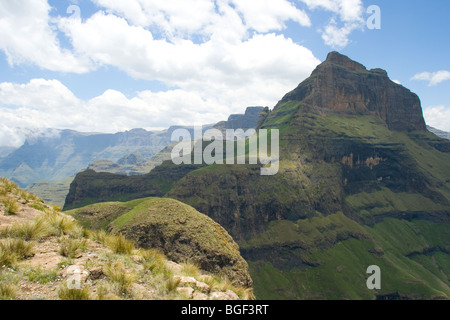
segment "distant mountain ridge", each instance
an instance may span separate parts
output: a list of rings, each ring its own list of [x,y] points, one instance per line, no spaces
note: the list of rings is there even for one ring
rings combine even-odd
[[[41,134],[34,132],[20,148],[0,147],[0,175],[12,180],[24,188],[34,183],[43,181],[52,182],[66,179],[87,168],[108,172],[131,175],[147,173],[162,161],[155,161],[151,158],[172,143],[171,136],[174,131],[181,128],[188,129],[193,134],[194,127],[178,126],[172,126],[166,130],[160,131],[148,131],[144,129],[134,129],[113,134],[99,133],[85,133],[69,130],[46,129]],[[235,114],[230,116],[228,120],[220,123],[226,128],[241,128],[246,129],[256,126],[257,118],[263,107],[248,107],[244,114]],[[203,131],[210,128],[214,125],[203,125]]]
[[[27,139],[23,145],[9,154],[0,161],[0,175],[11,179],[23,187],[35,182],[43,180],[52,181],[64,179],[77,173],[91,162],[97,159],[107,159],[113,161],[117,161],[127,154],[136,153],[149,158],[170,143],[170,136],[174,128],[161,132],[151,132],[140,128],[114,134],[92,133],[82,133],[71,130],[56,130],[53,135]]]
[[[135,153],[126,155],[117,161],[117,162],[105,160],[97,160],[89,164],[88,169],[91,169],[97,172],[107,172],[116,174],[135,175],[139,175],[146,174],[164,161],[170,160],[170,153],[172,149],[172,143],[149,159],[147,159]],[[203,131],[207,130],[211,128],[218,129],[225,133],[225,130],[230,129],[243,129],[244,131],[257,127],[259,117],[265,108],[263,107],[247,107],[244,114],[233,114],[229,116],[228,120],[219,122],[212,126],[204,126]]]
[[[438,136],[438,137],[443,138],[449,140],[450,140],[450,133],[448,132],[443,131],[432,127],[431,126],[427,126],[427,129],[431,132]]]

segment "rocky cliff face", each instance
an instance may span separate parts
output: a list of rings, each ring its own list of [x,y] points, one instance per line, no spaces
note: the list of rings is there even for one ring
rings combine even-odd
[[[160,197],[166,194],[174,182],[179,180],[189,172],[199,168],[197,165],[185,166],[175,166],[169,160],[148,174],[142,175],[129,176],[104,172],[96,172],[93,170],[86,170],[78,174],[70,185],[70,189],[65,201],[64,210],[68,210],[99,202],[114,201],[129,201],[127,200],[149,197]]]
[[[226,124],[226,129],[241,129],[245,130],[256,127],[258,119],[260,114],[264,108],[262,107],[247,107],[244,115],[236,114],[230,116]]]
[[[425,131],[426,127],[423,117],[420,101],[417,95],[402,86],[395,83],[389,79],[386,71],[381,69],[368,70],[362,65],[336,52],[330,52],[326,61],[316,68],[309,79],[283,98],[281,102],[296,101],[303,101],[304,107],[327,113],[331,112],[339,114],[368,115],[374,115],[382,119],[387,125],[390,130],[401,131],[410,131],[414,130]]]
[[[419,192],[433,200],[448,204],[448,199],[434,188],[435,184],[419,169],[416,161],[398,138],[396,132],[410,131],[426,133],[419,98],[407,89],[389,80],[386,72],[379,69],[369,71],[362,65],[336,52],[328,54],[327,60],[316,68],[311,76],[284,97],[271,112],[266,109],[261,112],[259,128],[281,128],[281,173],[273,177],[259,177],[256,167],[227,167],[215,170],[201,169],[194,175],[188,175],[175,184],[168,195],[194,205],[200,211],[208,215],[226,227],[236,239],[249,239],[265,229],[268,222],[287,219],[293,221],[314,216],[318,211],[326,215],[341,211],[353,214],[345,200],[346,195],[364,191],[369,192],[385,187],[398,192]],[[429,136],[420,142],[441,150],[449,143],[443,141],[435,141]],[[372,217],[359,218],[369,221]]]

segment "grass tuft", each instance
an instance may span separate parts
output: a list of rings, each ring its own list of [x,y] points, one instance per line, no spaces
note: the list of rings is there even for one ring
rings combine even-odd
[[[22,223],[17,223],[12,226],[9,230],[9,236],[16,238],[21,238],[26,241],[36,240],[42,238],[48,234],[48,227],[44,221],[39,219],[35,221],[29,221]]]
[[[6,250],[1,247],[0,248],[0,268],[3,267],[14,267],[17,262],[18,257],[17,256],[15,253],[8,250]]]
[[[80,253],[86,250],[86,239],[75,239],[64,237],[63,237],[59,239],[60,246],[59,253],[63,256],[69,258],[74,258]]]
[[[182,274],[186,276],[193,277],[198,277],[201,275],[201,271],[198,265],[194,263],[190,262],[184,262],[180,264],[182,268],[181,271]]]
[[[47,284],[47,283],[55,281],[58,277],[58,272],[55,270],[43,270],[39,267],[37,268],[29,268],[31,269],[24,271],[24,275],[28,277],[28,280],[32,282],[36,282],[42,284]]]
[[[22,239],[6,239],[8,240],[4,240],[0,241],[0,250],[16,255],[18,259],[25,259],[30,257],[33,256],[33,250],[34,244],[30,242],[25,241]]]
[[[141,256],[143,257],[144,261],[144,269],[147,270],[151,271],[151,273],[155,275],[158,274],[167,274],[168,270],[168,268],[166,264],[167,260],[167,258],[162,254],[158,251],[153,249],[149,249],[141,251]]]
[[[179,285],[181,280],[179,277],[173,277],[173,276],[169,278],[168,279],[166,282],[166,289],[168,293],[173,292],[175,292]]]
[[[133,250],[135,250],[135,246],[133,242],[129,240],[125,239],[125,237],[121,234],[117,234],[119,235],[112,236],[108,236],[106,239],[106,245],[115,253],[120,254],[124,254],[128,255],[133,253]]]
[[[2,203],[3,201],[4,209],[4,214],[7,215],[14,215],[18,213],[20,208],[16,200],[12,198],[8,197],[3,197],[1,200]]]
[[[96,241],[103,245],[106,243],[106,240],[108,236],[107,232],[105,230],[101,229],[102,230],[96,230],[90,231],[89,238],[94,241]]]
[[[80,289],[69,289],[66,284],[60,287],[58,291],[58,295],[59,299],[64,300],[74,300],[79,301],[86,300],[90,300],[89,288],[90,287],[86,286]]]
[[[58,236],[71,235],[76,237],[80,235],[82,231],[81,227],[78,225],[77,221],[70,217],[57,214],[52,214],[48,216],[48,222],[54,231],[54,234]]]
[[[122,263],[117,262],[115,263],[111,263],[107,264],[104,268],[104,273],[116,286],[117,293],[121,296],[126,295],[131,296],[131,285],[137,278],[135,274],[131,272],[127,272],[124,268]]]
[[[6,191],[3,191],[7,194],[8,193],[12,193],[16,192],[19,188],[15,183],[6,178],[2,177],[0,179],[0,186]]]
[[[16,296],[16,288],[14,285],[7,283],[0,283],[0,300],[15,300]]]

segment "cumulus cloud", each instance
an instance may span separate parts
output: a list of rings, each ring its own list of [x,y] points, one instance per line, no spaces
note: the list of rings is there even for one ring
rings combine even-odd
[[[34,79],[25,84],[0,83],[0,119],[2,119],[0,126],[0,146],[10,146],[19,147],[31,133],[48,132],[47,128],[68,128],[84,132],[106,132],[111,133],[138,128],[144,128],[150,130],[158,130],[174,125],[210,124],[227,119],[230,113],[229,107],[212,98],[205,98],[197,93],[179,89],[169,90],[165,92],[153,92],[149,90],[137,92],[135,96],[129,98],[119,91],[113,90],[107,90],[101,95],[85,101],[77,98],[70,90],[57,80]],[[240,105],[235,112],[243,112],[246,105]]]
[[[303,26],[311,26],[311,22],[306,12],[295,7],[291,2],[284,0],[232,0],[232,2],[236,8],[243,16],[246,25],[251,28],[259,32],[268,32],[272,30],[281,30],[285,28],[284,21],[291,20],[296,22]]]
[[[430,86],[434,86],[439,84],[447,80],[450,80],[450,71],[442,70],[441,71],[433,72],[425,72],[417,74],[411,79],[413,80],[417,80],[428,81],[428,85]]]
[[[0,84],[0,104],[26,108],[34,108],[51,112],[58,112],[61,106],[79,107],[80,102],[69,89],[57,80],[33,79],[28,84],[18,84],[5,82]]]
[[[212,101],[204,100],[196,94],[180,90],[172,90],[154,93],[148,90],[139,92],[132,98],[128,98],[121,92],[114,90],[107,90],[101,95],[86,101],[79,99],[65,86],[57,80],[34,79],[25,84],[0,83],[0,115],[3,125],[11,124],[15,126],[37,128],[63,128],[68,127],[83,131],[115,132],[125,128],[131,129],[137,127],[149,128],[177,124],[186,124],[197,112],[203,115],[201,120],[211,121],[211,107],[217,107],[225,116],[226,108],[221,109],[219,105],[212,105]]]
[[[118,0],[92,0],[98,5],[106,9],[106,11],[125,18],[132,25],[144,27],[153,27],[160,32],[163,37],[185,37],[192,34],[203,32],[206,26],[214,23],[214,19],[217,15],[214,1],[208,0],[190,0],[188,6],[185,0],[170,0],[172,1],[158,0],[149,1],[143,0],[130,0],[126,1]],[[228,2],[219,0],[217,4],[219,7],[224,5]]]
[[[365,26],[364,19],[364,10],[362,0],[297,0],[306,4],[311,10],[320,9],[333,13],[334,15],[329,21],[328,25],[318,28],[326,45],[335,48],[342,48],[348,45],[350,41],[349,37],[352,32],[358,29],[362,30]]]
[[[247,34],[238,28],[230,32],[240,36],[231,40],[227,37],[218,36],[214,30],[214,35],[201,42],[186,38],[170,39],[166,38],[162,39],[156,38],[151,31],[143,25],[131,24],[124,18],[107,12],[98,12],[84,22],[65,19],[60,20],[61,29],[72,39],[73,46],[76,50],[91,58],[97,65],[112,65],[125,72],[134,78],[148,80],[157,80],[170,86],[195,95],[217,107],[228,107],[230,112],[240,112],[247,105],[259,104],[273,106],[283,94],[295,87],[299,82],[306,78],[320,61],[306,48],[281,35],[266,33]],[[224,20],[217,23],[224,23],[223,30],[230,30],[225,27],[227,19],[240,18],[225,10],[222,16]],[[226,10],[231,10],[231,6],[225,6]],[[194,105],[193,110],[199,110]],[[214,24],[213,29],[218,27]]]
[[[320,30],[322,34],[322,38],[327,45],[334,48],[342,48],[348,45],[350,41],[349,36],[354,30],[361,28],[361,23],[346,23],[344,26],[340,27],[337,25],[336,20],[332,19],[330,23],[323,29]]]
[[[432,106],[424,109],[424,116],[426,123],[432,127],[445,131],[450,132],[450,108],[443,105],[439,106]]]
[[[35,65],[45,70],[79,73],[87,73],[103,66],[116,68],[136,79],[161,82],[173,89],[162,92],[142,91],[129,98],[117,90],[107,90],[101,95],[88,100],[82,100],[57,79],[33,79],[26,83],[0,83],[0,116],[2,120],[2,141],[17,145],[23,138],[23,134],[8,140],[12,135],[11,128],[21,127],[42,128],[69,128],[81,131],[115,132],[135,128],[161,128],[176,124],[211,123],[226,119],[230,113],[243,112],[247,105],[274,106],[281,96],[307,77],[320,61],[306,48],[275,32],[285,29],[287,20],[304,27],[312,26],[308,14],[287,0],[192,0],[187,6],[185,0],[162,1],[128,0],[91,0],[101,8],[86,18],[51,16],[52,9],[46,0],[19,0],[2,2],[0,6],[0,49],[4,51],[11,65],[26,63]],[[342,5],[332,9],[345,21],[353,19],[351,10]],[[66,36],[71,48],[63,48],[58,40]]]
[[[309,8],[314,9],[319,8],[327,10],[338,14],[343,21],[353,21],[360,20],[363,12],[362,1],[360,0],[298,0],[305,3]]]
[[[4,1],[0,2],[0,49],[4,51],[10,65],[29,63],[37,65],[42,68],[53,71],[57,71],[79,73],[84,73],[90,71],[93,67],[88,59],[66,49],[61,48],[57,37],[57,33],[51,24],[51,19],[49,15],[51,8],[46,0],[16,0],[14,1]]]

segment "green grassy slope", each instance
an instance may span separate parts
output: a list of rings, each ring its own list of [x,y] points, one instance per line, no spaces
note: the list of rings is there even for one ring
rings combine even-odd
[[[389,218],[373,227],[362,227],[370,239],[365,240],[350,239],[339,242],[330,248],[320,250],[315,248],[307,252],[307,259],[311,265],[301,268],[277,268],[270,262],[266,260],[255,260],[249,262],[251,274],[254,280],[256,296],[265,299],[375,299],[385,296],[398,294],[397,298],[420,299],[436,299],[443,298],[448,299],[450,295],[449,279],[450,273],[449,265],[450,261],[449,247],[441,247],[446,239],[450,238],[448,225],[441,225],[419,220],[410,222],[403,220]],[[366,285],[366,281],[369,276],[366,271],[370,265],[378,265],[381,270],[381,290],[369,290]],[[291,228],[295,230],[296,224],[292,224]]]
[[[313,172],[319,172],[328,165],[338,164],[341,169],[340,181],[325,181],[343,190],[343,215],[339,213],[294,221],[276,221],[268,224],[266,231],[249,240],[240,242],[244,256],[249,263],[257,297],[267,299],[373,299],[386,297],[415,299],[450,298],[450,156],[448,143],[427,132],[396,132],[389,130],[379,118],[368,116],[320,115],[301,109],[302,104],[293,100],[281,104],[270,114],[263,127],[280,128],[282,134],[284,162],[314,158]],[[380,266],[382,274],[382,289],[373,291],[366,288],[366,268],[372,264]],[[272,254],[290,248],[284,262],[280,264],[280,257]]]
[[[302,109],[302,103],[290,101],[278,106],[264,122],[263,128],[279,128],[281,136],[281,157],[279,173],[273,177],[252,177],[250,167],[213,166],[193,171],[176,184],[168,194],[192,205],[224,225],[238,241],[243,255],[249,264],[257,299],[352,299],[403,298],[417,299],[450,298],[449,266],[450,260],[450,196],[450,156],[447,143],[433,135],[425,132],[396,132],[389,130],[380,119],[370,116],[321,115]],[[373,264],[380,266],[382,274],[382,289],[373,291],[366,288],[366,268]],[[254,232],[248,227],[238,229],[245,223],[258,223],[263,215],[263,227]],[[217,208],[227,206],[226,199],[233,205],[228,205],[228,212],[234,212],[234,219]],[[251,210],[249,203],[258,205],[256,210]]]

